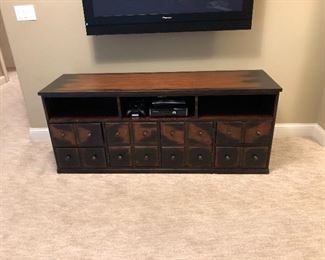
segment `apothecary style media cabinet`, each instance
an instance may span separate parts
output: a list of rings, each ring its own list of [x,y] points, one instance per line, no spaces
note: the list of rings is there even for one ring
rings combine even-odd
[[[38,93],[42,99],[59,173],[95,173],[99,172],[116,173],[269,173],[268,169],[279,94],[282,89],[262,70],[251,70],[247,71],[222,71],[146,73],[80,74],[64,74]],[[148,112],[148,107],[157,99],[186,101],[187,116],[174,116],[152,117]],[[142,112],[139,117],[130,117],[129,110],[137,106]]]

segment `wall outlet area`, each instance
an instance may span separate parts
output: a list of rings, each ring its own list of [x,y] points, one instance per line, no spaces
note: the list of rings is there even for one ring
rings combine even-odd
[[[17,21],[33,21],[37,20],[36,14],[35,10],[34,5],[18,5],[14,6],[14,9],[16,16]]]

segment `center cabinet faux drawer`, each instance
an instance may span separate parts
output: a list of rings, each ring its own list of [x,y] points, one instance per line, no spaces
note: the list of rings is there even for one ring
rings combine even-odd
[[[229,145],[234,144],[240,144],[242,141],[243,131],[244,125],[242,122],[236,121],[220,121],[218,122],[217,123],[217,131],[216,140],[217,144]]]
[[[212,122],[191,122],[189,123],[188,124],[188,142],[190,146],[202,146],[211,145],[213,142],[213,137],[214,133],[213,124]]]
[[[120,146],[122,147],[110,147],[109,149],[110,163],[112,167],[118,167],[116,168],[126,167],[130,167],[132,166],[131,157],[131,149],[130,147],[126,147]]]
[[[132,124],[133,128],[133,134],[134,144],[137,145],[158,145],[158,126],[157,122],[136,122]]]
[[[155,167],[159,166],[158,151],[158,147],[151,147],[148,146],[144,147],[135,147],[135,162],[136,166],[149,167]]]
[[[185,126],[184,122],[162,122],[161,125],[161,144],[165,146],[175,146],[184,145],[184,140]]]
[[[130,138],[129,123],[124,123],[120,122],[118,123],[106,123],[105,126],[106,135],[107,141],[109,145],[129,145],[130,143]]]

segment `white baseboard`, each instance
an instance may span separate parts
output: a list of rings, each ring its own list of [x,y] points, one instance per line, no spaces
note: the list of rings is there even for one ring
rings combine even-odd
[[[29,129],[30,137],[33,140],[45,140],[50,139],[49,131],[48,128],[31,128]]]
[[[4,76],[0,76],[0,85],[4,84],[5,82],[6,84],[6,78]]]
[[[274,136],[277,137],[308,137],[314,140],[320,144],[320,145],[325,146],[325,131],[319,124],[315,123],[279,123],[275,125],[275,129]]]
[[[314,140],[320,144],[320,145],[325,146],[325,131],[319,124],[315,123],[279,123],[275,125],[275,130],[274,137],[308,137]],[[32,140],[44,140],[50,138],[48,128],[30,128],[30,136]]]

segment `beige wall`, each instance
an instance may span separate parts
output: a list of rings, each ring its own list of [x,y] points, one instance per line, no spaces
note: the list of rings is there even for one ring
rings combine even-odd
[[[2,78],[4,75],[4,73],[2,69],[2,67],[0,64],[0,85],[2,83],[3,79]],[[1,48],[0,51],[1,52]],[[1,53],[0,54],[1,56]]]
[[[7,68],[9,69],[13,69],[15,66],[12,54],[11,49],[9,45],[7,34],[5,29],[2,17],[1,8],[0,11],[0,47],[2,51],[4,60]]]
[[[318,122],[325,130],[325,86],[323,90],[322,98],[320,106],[319,115]]]
[[[321,95],[321,99],[319,109],[318,123],[325,129],[325,1],[323,1],[323,5],[322,10],[323,10],[322,33],[322,47],[323,45],[322,51],[320,56],[321,60],[321,74],[322,76],[321,83],[323,90],[323,94]]]
[[[284,89],[279,102],[278,122],[317,122],[319,115],[319,106],[322,88],[321,79],[320,53],[322,48],[320,39],[322,11],[321,7],[323,0],[255,0],[253,30],[247,31],[207,32],[131,35],[88,37],[85,32],[81,0],[42,1],[38,0],[3,0],[1,4],[4,19],[22,86],[32,127],[45,126],[44,117],[38,91],[57,77],[64,73],[101,72],[158,71],[211,70],[246,69],[265,69]],[[16,22],[13,10],[14,4],[35,4],[38,20],[34,22]]]

